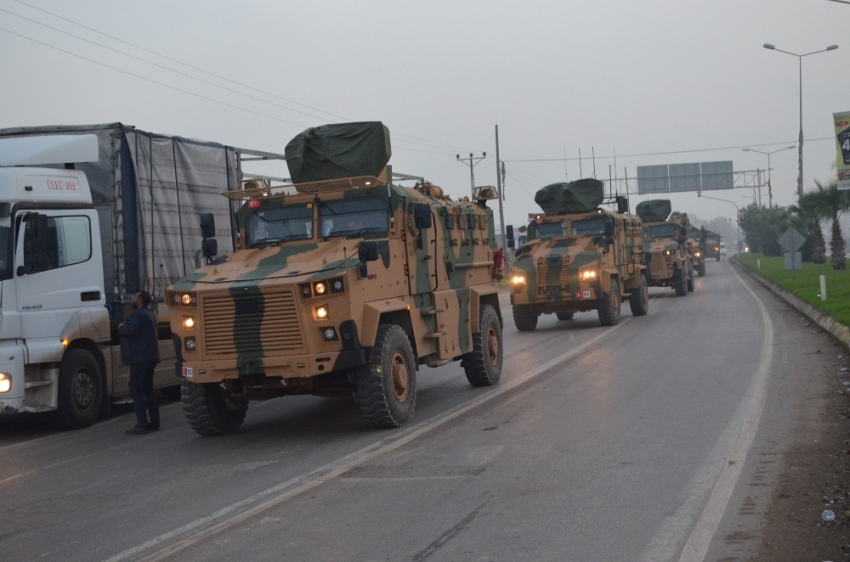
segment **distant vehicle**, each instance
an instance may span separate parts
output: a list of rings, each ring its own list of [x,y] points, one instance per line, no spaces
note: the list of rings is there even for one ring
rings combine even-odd
[[[727,248],[725,242],[720,242],[720,246],[719,251],[721,256],[726,257],[727,255]]]

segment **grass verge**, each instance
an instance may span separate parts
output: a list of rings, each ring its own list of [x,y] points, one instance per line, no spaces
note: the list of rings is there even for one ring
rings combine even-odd
[[[850,270],[839,271],[833,270],[828,259],[826,264],[802,263],[802,269],[795,272],[784,269],[784,261],[782,257],[768,257],[755,253],[738,253],[733,258],[741,264],[783,288],[818,309],[828,314],[844,325],[850,326]],[[821,301],[819,275],[825,275],[828,300]]]

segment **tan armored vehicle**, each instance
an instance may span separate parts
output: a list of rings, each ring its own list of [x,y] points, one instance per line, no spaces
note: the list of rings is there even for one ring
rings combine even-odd
[[[706,273],[705,254],[705,229],[690,226],[687,231],[688,243],[688,250],[691,257],[692,267],[697,273],[699,277],[704,277]]]
[[[493,385],[500,379],[503,357],[501,312],[495,283],[501,276],[498,263],[504,255],[495,242],[492,212],[485,201],[499,197],[494,187],[476,188],[473,200],[452,201],[440,188],[423,180],[404,188],[386,164],[390,154],[388,130],[381,123],[356,123],[309,128],[286,146],[287,161],[294,184],[279,187],[256,181],[242,181],[237,190],[226,193],[238,209],[235,215],[238,231],[234,253],[193,273],[172,286],[168,292],[172,328],[179,352],[183,407],[190,426],[205,436],[235,431],[243,422],[249,402],[293,394],[353,395],[367,421],[378,427],[398,427],[410,422],[415,408],[418,366],[437,367],[459,359],[472,386]]]
[[[648,272],[648,286],[673,287],[677,296],[684,296],[694,289],[693,268],[687,246],[687,225],[679,218],[675,220],[667,220],[671,207],[670,200],[649,200],[638,204],[636,211],[643,221],[644,257]]]
[[[566,184],[553,184],[538,191],[534,198],[547,214],[528,224],[527,243],[517,250],[510,275],[513,316],[516,327],[521,331],[535,330],[540,314],[556,314],[559,320],[572,320],[574,313],[596,310],[602,326],[616,325],[619,321],[622,301],[628,300],[633,314],[638,317],[648,312],[648,293],[641,239],[641,220],[628,212],[628,202],[625,197],[617,197],[612,202],[617,204],[617,212],[600,208],[604,201],[604,185],[597,180],[587,179]],[[512,247],[510,235],[507,244]]]

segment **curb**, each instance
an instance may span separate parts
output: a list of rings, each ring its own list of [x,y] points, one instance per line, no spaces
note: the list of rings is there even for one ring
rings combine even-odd
[[[832,317],[772,282],[733,259],[728,261],[736,266],[766,287],[770,291],[817,325],[846,348],[850,349],[850,329],[836,320]]]

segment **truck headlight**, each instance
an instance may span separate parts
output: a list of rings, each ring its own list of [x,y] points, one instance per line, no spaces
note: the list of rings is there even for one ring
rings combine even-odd
[[[190,316],[183,316],[183,326],[186,331],[195,331],[195,321],[194,317]]]
[[[665,250],[664,255],[667,256],[671,255],[674,252],[671,250]]]
[[[185,338],[185,346],[186,350],[190,351],[194,351],[196,347],[196,344],[194,336],[190,336]]]
[[[597,278],[597,271],[594,269],[590,270],[586,270],[580,273],[580,279],[586,281],[593,280]]]
[[[4,373],[0,373],[0,393],[5,393],[10,391],[12,382],[9,374]]]
[[[516,275],[511,278],[512,285],[522,285],[526,283],[526,279],[524,276],[520,275]]]
[[[700,252],[696,252],[694,255],[696,256],[694,257],[700,257],[701,255],[701,253]]]
[[[325,304],[314,308],[314,317],[318,320],[323,320],[329,318],[329,307]]]
[[[314,287],[317,295],[322,295],[326,293],[327,289],[325,283],[321,282],[317,282]]]

